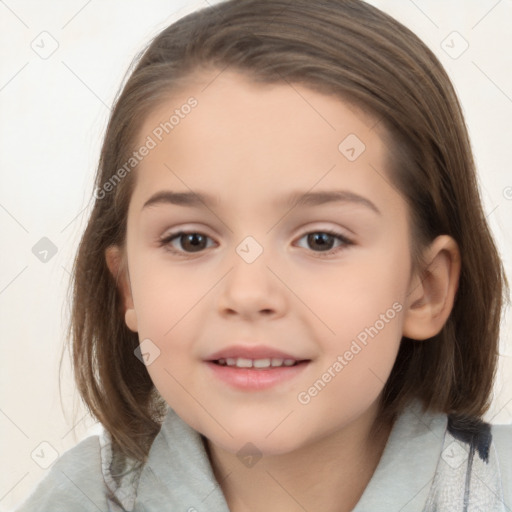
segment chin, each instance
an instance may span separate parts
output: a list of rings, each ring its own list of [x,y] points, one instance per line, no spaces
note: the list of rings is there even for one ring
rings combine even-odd
[[[299,447],[293,443],[288,443],[285,445],[279,440],[276,442],[271,442],[263,436],[260,439],[248,437],[245,441],[232,439],[228,440],[223,439],[219,441],[210,439],[211,443],[225,451],[235,455],[243,462],[247,456],[252,456],[256,458],[284,455],[292,452]],[[221,443],[226,440],[226,444]]]
[[[207,438],[211,443],[227,452],[238,455],[240,451],[253,449],[262,455],[279,455],[291,452],[306,444],[304,423],[300,426],[296,424],[297,418],[283,420],[283,414],[276,417],[265,417],[260,414],[251,414],[247,411],[238,410],[238,414],[234,411],[227,415],[221,415],[217,423],[210,415],[204,415],[202,411],[195,414],[181,414],[182,419],[198,432]]]
[[[302,445],[301,440],[295,438],[284,430],[279,433],[277,432],[267,435],[271,429],[255,429],[254,427],[249,429],[228,429],[233,436],[231,437],[223,431],[205,432],[203,434],[212,444],[225,451],[242,458],[246,455],[255,455],[256,457],[267,456],[281,455],[292,452],[297,449]]]

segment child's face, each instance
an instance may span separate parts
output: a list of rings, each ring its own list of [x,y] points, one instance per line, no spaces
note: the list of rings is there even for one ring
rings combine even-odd
[[[298,85],[258,86],[228,71],[209,77],[178,94],[148,117],[139,136],[139,145],[147,143],[149,135],[156,144],[135,170],[137,179],[128,214],[127,245],[128,268],[139,336],[149,357],[148,370],[160,394],[185,421],[217,445],[235,453],[249,441],[264,453],[286,453],[338,430],[371,412],[389,375],[398,350],[411,283],[408,215],[405,201],[391,184],[384,165],[387,148],[373,127],[375,121],[363,116],[334,97],[325,96]],[[224,369],[208,361],[215,352],[234,346],[265,346],[308,361],[293,369]],[[143,207],[152,196],[165,191],[205,194],[216,202],[188,206],[162,201]],[[245,375],[280,373],[285,378],[261,389],[245,388],[246,376],[239,387],[218,376],[237,373]],[[288,197],[321,192],[344,191],[344,200],[293,206]],[[197,99],[197,107],[182,110],[175,127],[159,141],[154,131],[192,96]],[[162,247],[158,241],[180,231],[197,233],[203,236],[176,238]],[[324,232],[335,231],[349,244]],[[255,388],[262,379],[257,375],[252,381]]]

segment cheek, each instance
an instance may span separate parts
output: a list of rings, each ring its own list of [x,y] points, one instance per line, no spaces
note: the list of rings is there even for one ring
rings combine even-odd
[[[171,336],[175,337],[175,331],[182,324],[186,324],[187,316],[198,302],[208,291],[211,286],[207,275],[203,280],[197,272],[168,261],[161,250],[154,250],[134,252],[130,265],[130,277],[134,302],[137,313],[138,326],[140,338],[146,337],[159,339],[163,339]]]
[[[162,395],[176,407],[182,402],[186,404],[190,399],[185,390],[192,377],[194,359],[199,359],[198,347],[194,342],[198,335],[202,311],[208,302],[208,293],[214,283],[211,273],[202,273],[170,263],[165,257],[155,251],[142,251],[133,254],[130,273],[134,302],[137,313],[138,332],[140,341],[150,340],[148,346],[156,355],[147,369],[155,385]]]
[[[327,366],[336,376],[337,385],[331,387],[334,394],[334,388],[353,389],[353,397],[374,396],[384,385],[394,364],[402,336],[403,326],[404,304],[408,286],[409,257],[406,246],[389,244],[377,251],[363,255],[350,265],[342,266],[323,280],[307,282],[299,293],[308,293],[307,305],[321,321],[304,321],[305,325],[315,325],[315,331],[310,335],[317,339],[327,357]]]
[[[155,386],[167,403],[182,414],[191,409],[191,397],[190,393],[194,393],[192,382],[196,380],[197,365],[195,359],[200,357],[195,352],[197,348],[194,342],[197,336],[197,319],[198,303],[208,291],[209,286],[203,285],[196,279],[185,279],[183,271],[179,272],[153,264],[144,266],[145,270],[139,273],[134,288],[135,305],[137,312],[138,328],[140,341],[151,339],[149,346],[156,354],[151,363],[146,367]]]
[[[401,313],[408,287],[408,275],[409,261],[407,252],[396,246],[394,247],[383,247],[378,250],[361,251],[338,265],[325,268],[320,272],[304,272],[305,278],[296,281],[294,289],[300,297],[304,297],[309,310],[318,318],[315,324],[320,324],[324,335],[330,331],[333,339],[352,339],[365,329],[377,323],[377,327],[382,327],[381,315],[387,315],[385,319],[386,331],[388,325],[393,325],[394,335],[400,334]]]
[[[310,378],[297,393],[297,402],[301,404],[304,421],[315,425],[315,417],[322,417],[326,425],[337,425],[340,421],[349,422],[364,412],[378,397],[388,379],[396,358],[402,337],[403,315],[403,287],[397,286],[399,276],[368,271],[360,276],[347,275],[335,301],[326,300],[321,294],[314,296],[320,316],[325,323],[318,327],[313,335],[322,351],[322,357]],[[335,403],[337,407],[327,406]]]

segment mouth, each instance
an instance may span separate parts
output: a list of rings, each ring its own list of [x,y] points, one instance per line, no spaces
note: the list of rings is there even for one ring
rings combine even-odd
[[[289,358],[265,358],[255,359],[243,358],[221,358],[210,362],[224,367],[259,370],[271,370],[276,368],[291,367],[310,361],[308,360],[297,360]]]
[[[273,389],[279,391],[289,389],[280,387],[281,385],[288,384],[301,375],[307,368],[311,360],[300,360],[276,358],[253,359],[239,358],[221,358],[221,359],[206,361],[208,370],[214,382],[219,382],[230,389],[247,392],[255,392]]]
[[[285,352],[273,346],[260,344],[250,344],[246,343],[228,346],[210,355],[205,361],[209,374],[213,382],[220,382],[222,386],[226,385],[231,389],[246,391],[261,391],[272,387],[278,391],[282,383],[289,384],[304,371],[313,360],[300,357],[296,354]],[[281,390],[287,389],[282,387]]]

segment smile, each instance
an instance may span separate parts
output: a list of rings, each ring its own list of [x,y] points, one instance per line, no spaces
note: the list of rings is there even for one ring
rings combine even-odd
[[[254,360],[241,358],[228,358],[223,360],[209,361],[205,362],[214,379],[228,385],[231,388],[246,391],[260,391],[276,387],[297,377],[304,371],[311,361],[307,360],[300,361],[289,359],[284,360],[279,358],[265,359],[258,359]]]
[[[293,359],[271,358],[254,359],[242,358],[222,358],[215,362],[222,366],[228,366],[232,367],[235,366],[239,368],[255,368],[259,369],[280,367],[284,366],[289,367],[297,364],[299,362]]]

